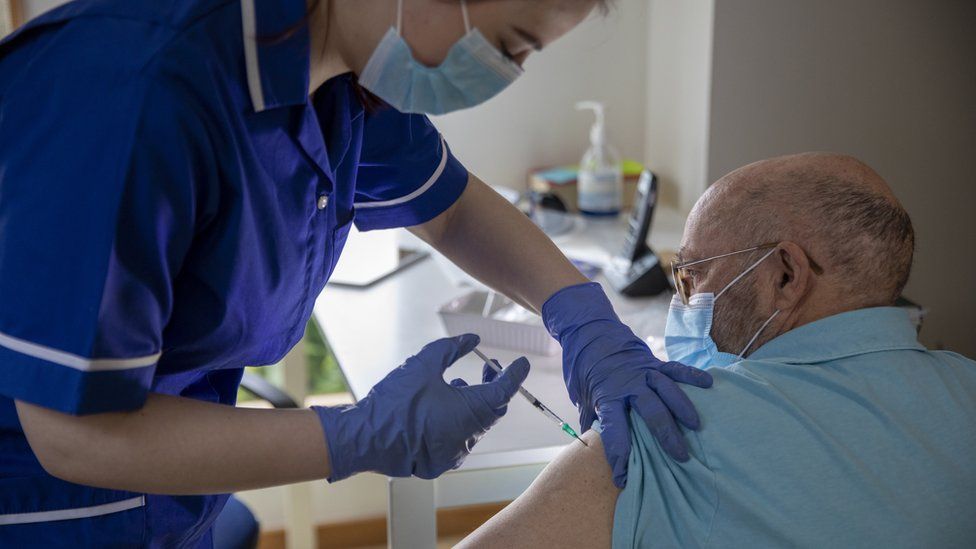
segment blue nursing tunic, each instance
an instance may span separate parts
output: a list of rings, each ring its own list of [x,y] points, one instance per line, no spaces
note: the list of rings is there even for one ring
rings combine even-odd
[[[0,546],[210,546],[210,527],[227,496],[170,497],[88,487],[55,479],[43,470],[26,441],[13,404],[16,399],[75,415],[140,408],[150,391],[233,405],[243,366],[274,364],[301,338],[315,300],[331,274],[352,223],[362,230],[417,225],[445,211],[463,192],[468,175],[425,116],[403,114],[388,107],[364,109],[350,75],[336,76],[309,98],[309,45],[304,0],[77,0],[36,19],[0,44]]]

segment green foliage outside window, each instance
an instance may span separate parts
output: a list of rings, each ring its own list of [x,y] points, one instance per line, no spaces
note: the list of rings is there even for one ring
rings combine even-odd
[[[328,344],[321,335],[321,331],[313,317],[306,326],[304,337],[305,353],[305,360],[308,370],[308,394],[321,394],[347,392],[349,390],[335,357]],[[278,386],[282,386],[283,374],[280,365],[258,367],[249,367],[247,370],[267,379]],[[255,399],[246,391],[238,390],[238,402]]]
[[[321,394],[343,392],[348,392],[349,388],[339,368],[338,363],[328,344],[321,335],[322,333],[313,317],[307,325],[304,337],[305,341],[306,362],[309,369],[309,385],[308,390],[309,394]]]

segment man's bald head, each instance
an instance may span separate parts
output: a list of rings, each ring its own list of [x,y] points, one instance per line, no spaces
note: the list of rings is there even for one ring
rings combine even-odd
[[[914,234],[910,218],[881,177],[867,165],[850,156],[828,153],[804,153],[763,160],[733,171],[712,185],[696,205],[689,220],[689,231],[699,231],[699,240],[721,241],[726,250],[740,249],[768,242],[792,241],[805,248],[811,258],[824,268],[825,276],[850,301],[844,304],[853,308],[891,304],[900,294],[908,280],[914,251]]]

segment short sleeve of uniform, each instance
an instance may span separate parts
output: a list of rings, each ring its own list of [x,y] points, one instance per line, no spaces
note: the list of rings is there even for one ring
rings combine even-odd
[[[699,432],[683,431],[689,446],[690,460],[681,464],[668,456],[650,432],[641,416],[635,411],[631,411],[630,419],[632,448],[628,466],[627,482],[617,499],[614,516],[612,547],[701,547],[707,545],[711,526],[718,503],[713,474],[709,467]]]
[[[139,408],[144,403],[162,347],[162,332],[172,309],[172,281],[192,238],[194,177],[202,171],[193,158],[197,132],[175,95],[128,67],[94,67],[80,55],[63,54],[59,63],[39,61],[40,69],[19,74],[17,84],[9,86],[0,99],[0,327],[0,394],[74,415]],[[86,52],[112,59],[109,52]]]
[[[418,225],[432,219],[450,207],[462,194],[468,179],[467,170],[451,153],[444,139],[426,116],[415,114],[405,114],[386,106],[365,114],[364,136],[355,194],[356,226],[361,230],[367,230]]]

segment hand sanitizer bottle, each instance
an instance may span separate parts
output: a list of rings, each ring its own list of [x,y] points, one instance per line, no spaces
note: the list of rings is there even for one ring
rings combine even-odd
[[[603,103],[594,101],[581,101],[576,104],[577,110],[590,109],[594,111],[595,121],[590,131],[590,146],[582,157],[578,174],[578,206],[581,213],[592,215],[615,215],[620,212],[622,201],[622,169],[619,156],[606,140]]]

